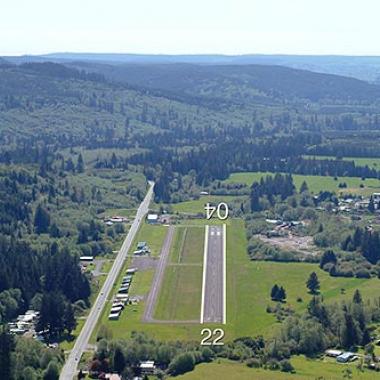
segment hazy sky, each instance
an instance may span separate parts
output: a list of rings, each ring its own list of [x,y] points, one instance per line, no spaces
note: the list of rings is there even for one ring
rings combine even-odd
[[[170,54],[187,53],[213,53],[236,54],[263,53],[380,55],[380,0],[374,0],[132,0],[2,0],[0,15],[0,55],[33,54],[68,51],[81,52],[166,53]]]

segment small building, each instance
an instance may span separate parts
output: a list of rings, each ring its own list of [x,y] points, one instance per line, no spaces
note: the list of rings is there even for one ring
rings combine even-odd
[[[154,361],[142,361],[144,362],[140,362],[140,366],[139,366],[141,373],[142,374],[147,375],[156,373],[155,372],[156,367]]]
[[[150,224],[157,224],[159,219],[159,218],[158,214],[148,214],[147,218],[147,222]]]
[[[356,360],[357,358],[356,354],[355,354],[351,352],[345,352],[340,355],[336,357],[337,362],[342,363],[347,363]]]
[[[94,258],[94,256],[81,256],[80,259],[80,261],[87,262],[93,262]]]
[[[111,309],[110,314],[119,313],[122,311],[123,307],[124,306],[115,306],[113,305]]]
[[[325,351],[326,356],[337,358],[339,356],[343,353],[342,351],[334,349],[329,349]]]
[[[114,313],[110,313],[108,319],[111,320],[118,320],[120,316],[120,312],[116,312]]]
[[[121,379],[120,375],[116,374],[106,374],[105,377],[106,380],[121,380]]]
[[[128,293],[129,287],[125,286],[123,286],[119,289],[119,293]]]
[[[147,247],[147,242],[143,241],[139,242],[137,244],[137,250],[145,250]]]
[[[124,217],[120,216],[114,216],[109,219],[112,223],[123,223],[128,221],[128,219]]]

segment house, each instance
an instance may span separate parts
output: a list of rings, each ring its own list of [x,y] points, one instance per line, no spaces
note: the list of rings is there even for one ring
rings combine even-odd
[[[356,360],[358,358],[357,355],[351,352],[345,352],[336,357],[337,362],[342,363],[347,363]]]
[[[109,221],[113,223],[123,223],[128,221],[128,219],[124,217],[120,216],[114,216],[110,218],[109,217]]]
[[[147,222],[150,224],[157,224],[159,219],[159,218],[158,214],[148,214],[147,218]]]
[[[156,373],[155,372],[156,367],[154,361],[142,361],[144,362],[140,362],[140,366],[139,366],[141,373],[142,374],[147,375]]]

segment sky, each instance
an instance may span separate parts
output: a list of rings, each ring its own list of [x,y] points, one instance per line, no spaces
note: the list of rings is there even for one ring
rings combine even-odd
[[[380,45],[378,41],[380,34],[380,1],[374,0],[151,0],[2,0],[0,15],[0,55],[44,54],[54,52],[99,52],[161,54],[293,54],[380,55]]]

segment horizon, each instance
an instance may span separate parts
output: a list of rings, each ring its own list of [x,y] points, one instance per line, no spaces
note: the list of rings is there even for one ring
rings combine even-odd
[[[207,52],[203,53],[168,53],[164,52],[160,53],[152,53],[148,52],[144,53],[132,52],[112,51],[108,52],[104,51],[50,51],[52,52],[33,53],[5,54],[0,54],[0,57],[4,58],[9,57],[40,57],[64,55],[113,55],[144,56],[168,56],[172,57],[183,56],[188,56],[193,57],[202,56],[206,57],[208,56],[231,57],[248,57],[253,56],[258,57],[262,56],[263,57],[275,56],[282,57],[331,57],[364,58],[380,58],[380,54],[374,55],[350,54],[337,54],[333,53],[329,54],[309,54],[287,53],[241,53],[235,54]]]
[[[110,54],[114,52],[133,52],[138,55],[208,55],[212,54],[231,55],[289,55],[380,56],[380,48],[377,43],[377,37],[380,33],[380,26],[377,19],[380,9],[380,4],[375,0],[364,0],[359,4],[355,0],[313,1],[294,0],[290,3],[279,0],[245,0],[227,1],[222,4],[215,0],[197,0],[181,2],[170,0],[163,0],[158,3],[145,0],[136,3],[114,0],[107,4],[101,0],[84,0],[78,3],[74,0],[68,0],[64,3],[54,4],[46,0],[15,0],[4,5],[0,17],[0,52],[2,56],[43,55],[59,52],[83,53],[88,52]]]

